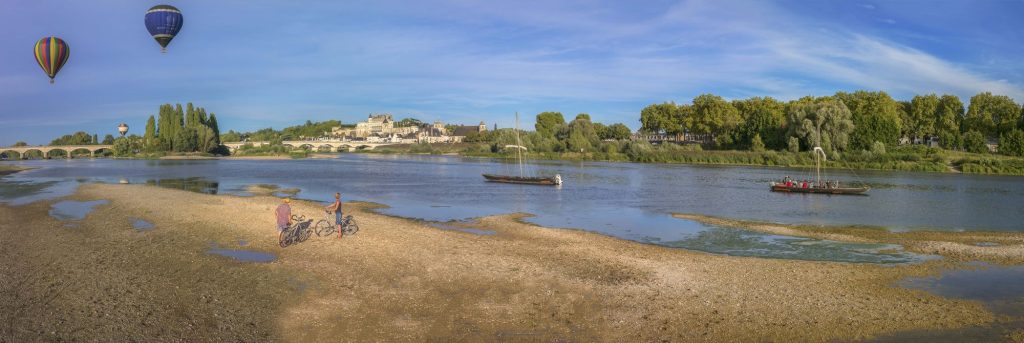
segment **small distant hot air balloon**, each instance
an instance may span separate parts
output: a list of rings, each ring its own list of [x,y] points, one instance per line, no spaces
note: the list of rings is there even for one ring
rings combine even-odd
[[[169,5],[158,5],[151,8],[146,12],[145,19],[145,24],[147,29],[154,39],[161,45],[163,53],[166,53],[166,47],[179,32],[183,24],[183,17],[179,9]]]
[[[129,128],[128,124],[122,123],[117,127],[119,133],[121,137],[124,137],[127,132],[128,132]]]
[[[66,42],[59,38],[51,36],[43,38],[36,43],[34,47],[34,55],[36,60],[45,73],[50,77],[50,83],[53,84],[56,75],[67,61],[70,54],[69,47]]]

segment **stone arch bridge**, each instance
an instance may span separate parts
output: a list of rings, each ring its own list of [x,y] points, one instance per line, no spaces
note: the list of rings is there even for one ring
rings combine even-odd
[[[38,151],[45,157],[50,157],[49,152],[58,150],[64,152],[67,158],[71,158],[72,154],[81,150],[87,151],[91,157],[95,157],[96,154],[104,150],[111,151],[113,145],[70,145],[66,146],[30,146],[8,147],[0,147],[0,154],[7,154],[10,159],[11,152],[17,153],[19,158],[23,158],[27,152]]]
[[[282,145],[293,149],[306,148],[313,150],[319,150],[328,149],[332,152],[337,152],[344,148],[347,151],[353,151],[357,149],[373,150],[375,147],[401,144],[399,143],[376,143],[349,141],[283,141]],[[244,145],[261,146],[271,144],[265,140],[258,142],[241,142],[221,143],[228,148],[232,153]]]

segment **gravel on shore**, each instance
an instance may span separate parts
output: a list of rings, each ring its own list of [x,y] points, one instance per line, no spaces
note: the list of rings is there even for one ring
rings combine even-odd
[[[481,218],[471,226],[496,232],[486,236],[431,227],[429,223],[381,215],[368,210],[378,205],[346,202],[345,213],[355,215],[361,229],[355,236],[317,238],[286,248],[278,247],[273,211],[281,199],[265,196],[208,195],[142,185],[83,184],[68,200],[110,200],[70,227],[46,215],[54,200],[13,207],[0,204],[0,307],[0,336],[16,341],[475,341],[745,341],[816,342],[862,339],[899,331],[952,329],[987,324],[997,319],[980,304],[893,286],[902,277],[930,275],[949,263],[941,261],[895,266],[734,257],[647,245],[577,230],[549,229],[519,222],[517,214]],[[249,263],[207,253],[211,247],[252,250],[277,255],[271,263]],[[319,219],[320,204],[293,200],[293,212]],[[155,228],[141,232],[131,227],[135,218],[151,222]]]

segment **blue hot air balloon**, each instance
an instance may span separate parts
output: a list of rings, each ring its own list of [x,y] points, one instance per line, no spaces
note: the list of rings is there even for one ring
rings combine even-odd
[[[145,16],[145,24],[147,29],[152,36],[162,47],[162,52],[166,53],[166,47],[179,32],[183,24],[183,17],[179,9],[169,5],[158,5],[149,9]]]

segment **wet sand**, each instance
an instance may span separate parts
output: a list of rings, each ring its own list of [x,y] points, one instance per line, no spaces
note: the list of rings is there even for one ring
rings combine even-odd
[[[976,302],[952,299],[892,286],[903,277],[931,275],[952,262],[935,261],[922,264],[891,267],[873,265],[734,257],[641,244],[577,230],[551,229],[524,224],[514,215],[480,218],[472,227],[496,232],[489,236],[434,228],[427,223],[375,214],[373,204],[345,203],[345,212],[356,217],[362,230],[344,239],[311,237],[309,241],[286,248],[278,247],[272,212],[281,200],[268,196],[244,197],[200,194],[151,186],[86,184],[66,200],[109,200],[69,229],[46,214],[54,200],[17,207],[0,206],[0,335],[15,341],[379,341],[740,341],[825,341],[864,339],[901,331],[953,329],[991,323],[997,318]],[[274,253],[279,258],[271,263],[248,263],[206,253],[212,245]],[[295,200],[293,212],[319,219],[321,205]],[[141,231],[131,228],[135,218],[154,224],[151,230]]]
[[[924,254],[937,255],[956,261],[983,261],[1001,264],[1024,264],[1024,233],[1010,232],[966,231],[962,232],[918,230],[902,232],[893,232],[883,228],[827,226],[793,225],[736,220],[693,214],[673,214],[677,218],[691,220],[718,226],[739,228],[773,234],[821,239],[846,242],[900,244],[910,251]]]

